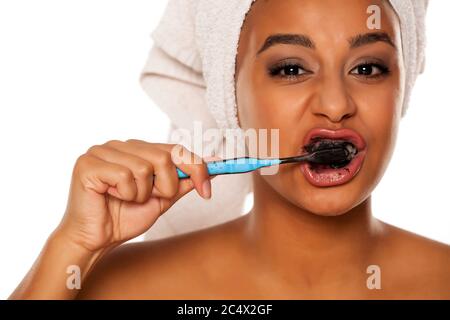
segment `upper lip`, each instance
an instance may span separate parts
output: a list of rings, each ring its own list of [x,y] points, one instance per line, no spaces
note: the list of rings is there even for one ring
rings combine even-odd
[[[359,133],[354,130],[347,128],[340,129],[336,130],[332,130],[324,128],[312,128],[306,135],[303,142],[303,146],[309,144],[311,140],[317,137],[330,139],[334,139],[345,140],[349,141],[360,151],[366,148],[366,143],[363,137]]]

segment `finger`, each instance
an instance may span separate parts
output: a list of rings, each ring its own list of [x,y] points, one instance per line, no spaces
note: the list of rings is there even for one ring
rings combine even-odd
[[[128,140],[131,142],[125,142],[114,140],[107,143],[107,146],[118,150],[122,152],[134,155],[152,164],[154,177],[153,178],[153,187],[152,194],[158,195],[158,196],[170,199],[178,192],[178,186],[179,180],[175,164],[172,162],[171,155],[167,152],[156,147],[149,143],[143,144],[132,142],[136,140]]]
[[[127,167],[132,171],[137,187],[137,193],[135,201],[139,203],[145,202],[151,197],[153,186],[153,171],[154,173],[153,165],[149,162],[132,154],[123,152],[105,145],[100,146],[94,146],[89,149],[87,153],[108,162],[118,164]]]
[[[170,199],[166,199],[162,198],[160,199],[161,215],[165,212],[171,207],[180,199],[187,194],[193,190],[195,186],[193,180],[192,180],[188,178],[187,179],[183,179],[181,180],[179,185],[179,189],[177,193],[174,197]]]
[[[211,180],[206,163],[201,157],[185,148],[184,146],[177,144],[153,144],[156,146],[170,153],[173,161],[178,168],[182,171],[189,175],[193,181],[197,190],[201,196],[207,199],[211,197]]]
[[[116,164],[107,162],[88,154],[85,154],[80,157],[75,168],[76,172],[83,187],[101,194],[107,193],[121,200],[128,201],[132,201],[135,199],[137,192],[137,187],[132,172],[126,167]]]

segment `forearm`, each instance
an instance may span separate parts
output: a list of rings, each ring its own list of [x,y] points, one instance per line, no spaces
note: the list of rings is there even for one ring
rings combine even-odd
[[[92,252],[68,240],[61,234],[56,231],[47,239],[46,243],[39,256],[30,270],[16,289],[8,299],[74,299],[78,293],[80,288],[76,288],[78,283],[82,285],[84,280],[88,275],[98,260],[105,254],[107,250]]]

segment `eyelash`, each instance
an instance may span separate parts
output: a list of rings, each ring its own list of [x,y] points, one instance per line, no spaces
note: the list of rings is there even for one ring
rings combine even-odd
[[[298,80],[298,78],[310,73],[311,72],[306,69],[300,64],[287,61],[283,61],[269,68],[268,72],[270,77],[279,77],[291,81]],[[374,67],[380,70],[379,74],[372,75],[354,74],[357,76],[361,76],[367,79],[372,79],[374,80],[382,77],[386,77],[390,73],[390,69],[385,65],[378,62],[365,61],[353,68],[350,72],[350,74],[353,74],[352,71],[358,68],[363,67]],[[300,69],[304,71],[304,73],[297,75],[280,75],[280,72],[286,68],[296,68]]]
[[[375,75],[368,75],[370,76],[364,75],[358,75],[356,76],[361,76],[366,78],[369,79],[376,79],[380,78],[385,77],[390,74],[390,70],[388,66],[385,65],[378,62],[368,61],[364,61],[351,70],[352,71],[360,67],[369,66],[378,68],[380,71],[380,73]]]
[[[283,61],[269,68],[268,72],[270,77],[280,77],[286,79],[294,79],[294,80],[310,72],[307,70],[300,64],[287,61]],[[292,68],[292,67],[301,69],[302,70],[306,72],[299,75],[280,75],[280,73],[283,69],[288,68]]]

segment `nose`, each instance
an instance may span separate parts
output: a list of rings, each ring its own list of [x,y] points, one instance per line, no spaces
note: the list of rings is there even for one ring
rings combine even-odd
[[[356,105],[347,91],[344,80],[341,76],[336,74],[333,76],[324,77],[320,83],[318,89],[318,94],[312,106],[312,111],[316,116],[329,118],[327,119],[335,124],[354,115],[356,111]]]

